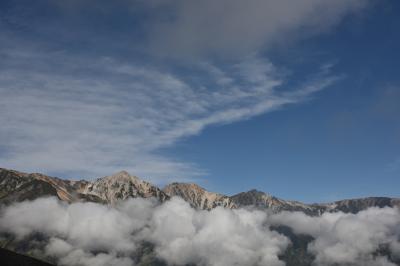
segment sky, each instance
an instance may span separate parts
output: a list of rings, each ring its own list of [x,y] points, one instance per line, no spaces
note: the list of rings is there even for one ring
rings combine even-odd
[[[196,182],[207,189],[230,195],[255,188],[282,198],[311,202],[321,202],[365,196],[399,196],[400,174],[400,52],[399,16],[400,5],[399,1],[349,0],[328,1],[316,0],[251,0],[247,1],[231,0],[127,0],[107,1],[83,0],[57,1],[53,0],[21,1],[2,0],[0,8],[0,167],[75,179],[92,179],[124,170],[161,186],[171,182]]]

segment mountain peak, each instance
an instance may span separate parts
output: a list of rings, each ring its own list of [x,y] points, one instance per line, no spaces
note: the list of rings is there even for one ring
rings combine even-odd
[[[108,182],[127,182],[131,181],[136,183],[139,182],[144,182],[139,177],[132,175],[130,175],[127,171],[123,170],[121,171],[120,171],[111,175],[107,176],[97,179],[98,181],[102,180]]]
[[[120,171],[112,175],[114,176],[118,176],[123,175],[124,176],[128,175],[129,176],[130,175],[127,171],[123,170]]]
[[[178,196],[184,199],[189,202],[191,206],[201,209],[211,209],[220,206],[231,208],[235,207],[227,196],[218,193],[210,192],[198,185],[193,183],[179,183],[175,182],[166,186],[163,190],[169,197]]]
[[[124,200],[128,198],[134,198],[138,197],[147,198],[153,197],[163,201],[169,197],[157,187],[147,182],[140,179],[139,177],[131,175],[126,171],[121,171],[112,175],[103,177],[98,179],[93,182],[86,183],[84,187],[80,192],[86,195],[93,195],[101,199],[106,202],[113,204],[121,200]]]
[[[116,173],[115,173],[108,177],[115,178],[121,178],[134,177],[130,175],[127,171],[123,170],[121,171],[120,171]]]
[[[251,189],[248,191],[244,193],[248,193],[262,195],[268,195],[268,193],[255,189]]]
[[[263,191],[261,191],[256,189],[252,189],[245,192],[242,192],[235,195],[233,196],[242,196],[263,199],[272,198],[274,197],[270,194]]]

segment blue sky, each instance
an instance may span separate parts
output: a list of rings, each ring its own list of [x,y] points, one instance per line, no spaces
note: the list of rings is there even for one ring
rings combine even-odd
[[[342,0],[338,1],[303,0],[299,1],[218,1],[142,0],[96,1],[6,1],[0,3],[0,153],[0,166],[31,172],[38,172],[70,178],[93,178],[110,174],[123,169],[160,185],[173,181],[196,182],[210,190],[230,194],[255,188],[283,198],[313,202],[374,195],[398,197],[400,166],[400,107],[399,48],[400,4],[395,1]]]

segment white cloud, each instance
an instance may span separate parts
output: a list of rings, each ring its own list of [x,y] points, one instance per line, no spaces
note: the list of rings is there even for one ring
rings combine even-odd
[[[178,161],[160,154],[160,149],[171,146],[182,138],[198,134],[207,126],[234,122],[278,109],[288,104],[304,101],[311,93],[323,89],[337,79],[325,70],[308,79],[296,89],[284,90],[285,78],[272,63],[259,57],[249,57],[237,64],[223,67],[202,63],[193,70],[196,74],[175,73],[123,62],[110,58],[97,58],[85,57],[63,52],[48,53],[3,49],[4,59],[1,64],[0,83],[0,122],[2,126],[0,130],[0,164],[4,167],[44,173],[94,177],[124,169],[157,182],[167,182],[166,178],[192,178],[205,173],[202,169],[189,162]]]
[[[391,262],[385,256],[377,254],[373,254],[386,244],[391,251],[394,257],[399,257],[400,213],[398,208],[387,208],[370,208],[355,214],[345,214],[341,212],[335,213],[325,213],[319,217],[309,217],[302,213],[294,213],[284,212],[271,217],[271,222],[278,224],[283,224],[293,228],[295,233],[305,234],[313,236],[316,239],[308,245],[308,250],[316,256],[315,265],[323,266],[336,265],[349,265],[360,266],[371,265],[394,266],[395,264]]]
[[[209,0],[198,1],[194,0],[162,1],[146,1],[153,5],[157,2],[160,12],[169,12],[173,14],[168,16],[159,15],[160,19],[159,23],[150,20],[150,42],[155,47],[155,51],[167,56],[190,57],[194,55],[203,55],[235,57],[246,55],[268,48],[273,45],[291,43],[300,38],[325,31],[336,25],[348,15],[354,15],[364,10],[371,1],[365,0],[343,0],[331,1],[309,0],[250,0],[246,1],[236,0],[221,0],[217,1]]]
[[[322,0],[249,0],[245,1],[237,0],[144,0],[109,2],[101,2],[90,0],[83,1],[72,0],[68,1],[49,1],[51,9],[56,7],[56,11],[64,15],[61,19],[76,19],[77,16],[88,24],[93,26],[93,19],[99,25],[107,25],[109,19],[115,20],[115,13],[125,18],[119,27],[112,28],[112,37],[116,32],[120,33],[119,37],[129,45],[143,50],[153,55],[173,56],[186,59],[204,55],[213,57],[238,58],[267,49],[272,46],[292,44],[297,40],[319,33],[328,31],[349,16],[353,17],[362,12],[375,1],[369,0],[338,0],[334,1]],[[4,17],[14,24],[20,23],[22,27],[29,27],[33,24],[43,30],[48,30],[54,35],[62,39],[66,37],[57,34],[60,24],[52,25],[43,25],[42,20],[25,21],[24,17],[19,19],[10,18],[7,12]],[[109,42],[109,27],[95,29],[97,34],[81,26],[78,30],[81,38],[93,37],[99,46],[104,42]],[[87,13],[95,14],[86,20],[78,15]],[[18,15],[22,13],[21,8],[14,10]],[[71,27],[71,23],[66,23],[67,28]],[[133,22],[130,16],[136,17]],[[99,7],[93,10],[93,5]],[[125,45],[117,44],[119,48]],[[122,9],[125,12],[116,12]]]
[[[280,266],[285,264],[278,259],[278,255],[283,252],[289,242],[285,237],[269,230],[265,223],[267,215],[259,211],[233,210],[218,208],[211,211],[197,211],[191,208],[189,204],[178,198],[174,198],[163,205],[156,206],[153,201],[138,199],[130,199],[113,208],[98,204],[86,203],[62,204],[54,198],[45,198],[13,205],[3,210],[0,220],[0,232],[8,232],[13,233],[22,238],[33,232],[39,232],[51,238],[44,250],[48,256],[55,257],[60,265],[111,265],[124,266],[133,264],[131,257],[142,240],[149,241],[154,244],[157,256],[172,265],[184,265],[191,264],[220,266],[237,265],[263,265]]]
[[[311,217],[299,212],[284,212],[277,214],[268,214],[262,211],[241,209],[233,210],[219,207],[210,211],[196,210],[179,198],[174,198],[160,205],[150,199],[129,199],[113,207],[92,203],[79,203],[69,204],[63,203],[54,198],[42,198],[34,201],[18,203],[2,209],[0,216],[0,231],[15,234],[19,239],[23,239],[33,233],[41,233],[49,239],[43,250],[45,254],[56,259],[60,265],[116,265],[120,266],[131,265],[140,245],[145,241],[153,244],[156,256],[171,265],[186,265],[190,264],[215,266],[242,265],[286,265],[279,258],[291,242],[286,237],[269,229],[271,225],[285,225],[291,227],[296,234],[307,234],[315,239],[308,244],[308,251],[316,257],[313,265],[320,266],[346,265],[351,266],[394,266],[386,252],[379,254],[379,250],[384,247],[391,251],[391,258],[400,259],[400,211],[396,208],[371,208],[355,214],[335,213],[326,213],[318,217]]]
[[[284,251],[289,242],[285,237],[269,230],[265,225],[267,215],[261,211],[233,210],[218,208],[208,211],[197,211],[188,208],[188,204],[180,199],[175,199],[164,204],[154,211],[152,222],[150,237],[156,245],[156,251],[159,256],[173,265],[185,265],[189,264],[222,266],[227,265],[261,265],[280,266],[285,264],[276,256]]]

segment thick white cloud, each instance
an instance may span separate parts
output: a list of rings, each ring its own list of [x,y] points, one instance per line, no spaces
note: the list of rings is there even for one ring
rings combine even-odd
[[[288,241],[285,237],[275,232],[271,232],[265,224],[267,215],[260,211],[232,210],[219,208],[209,211],[202,211],[188,210],[188,204],[181,200],[174,200],[164,204],[155,211],[152,222],[150,237],[156,245],[156,250],[159,256],[172,264],[183,265],[189,264],[194,262],[200,265],[213,265],[217,266],[230,265],[264,265],[279,266],[285,264],[276,257],[286,248]]]
[[[102,253],[94,254],[90,252],[85,252],[84,250],[76,248],[67,242],[59,238],[51,238],[49,243],[45,249],[45,254],[53,258],[59,258],[57,262],[59,266],[60,265],[70,265],[105,266],[111,265],[122,266],[132,266],[132,260],[127,257],[118,257],[116,253],[110,250],[109,253]]]
[[[58,201],[54,198],[46,198],[33,201],[14,204],[2,210],[0,218],[0,232],[9,232],[22,239],[30,234],[39,232],[49,237],[49,241],[43,250],[46,255],[57,259],[60,265],[134,265],[133,256],[143,241],[153,243],[156,256],[172,265],[185,265],[189,264],[226,266],[231,265],[286,265],[277,257],[282,254],[290,243],[286,237],[268,228],[273,225],[285,225],[291,227],[296,234],[307,234],[315,239],[308,244],[308,251],[315,256],[314,265],[321,266],[347,265],[356,266],[395,266],[385,254],[376,253],[382,246],[389,250],[393,259],[400,258],[400,211],[396,208],[371,208],[356,214],[326,213],[319,217],[311,217],[299,212],[284,212],[277,214],[268,214],[262,211],[241,209],[235,210],[217,208],[210,211],[195,210],[180,198],[175,198],[161,205],[151,200],[131,199],[113,207],[92,203],[75,203],[69,205]]]
[[[308,245],[308,250],[316,256],[315,261],[316,265],[379,265],[392,266],[396,265],[388,261],[386,257],[378,256],[374,257],[373,253],[377,251],[381,246],[386,245],[392,252],[394,257],[399,257],[400,217],[400,213],[398,208],[370,208],[355,214],[345,214],[341,212],[335,213],[325,213],[319,217],[309,217],[302,213],[294,213],[284,212],[271,217],[271,222],[286,225],[294,229],[294,232],[313,236],[316,239]]]
[[[171,265],[183,265],[194,263],[201,265],[285,265],[278,259],[278,255],[284,251],[289,242],[287,238],[269,230],[265,223],[267,215],[261,211],[231,210],[219,208],[211,211],[196,211],[180,198],[175,198],[157,207],[153,201],[139,199],[129,200],[122,203],[114,208],[92,203],[76,203],[68,205],[61,203],[54,198],[45,198],[13,205],[3,210],[0,220],[0,231],[14,233],[21,239],[34,232],[40,232],[52,238],[45,248],[46,255],[58,258],[60,265],[132,265],[133,261],[129,259],[142,239],[155,244],[156,254]]]

